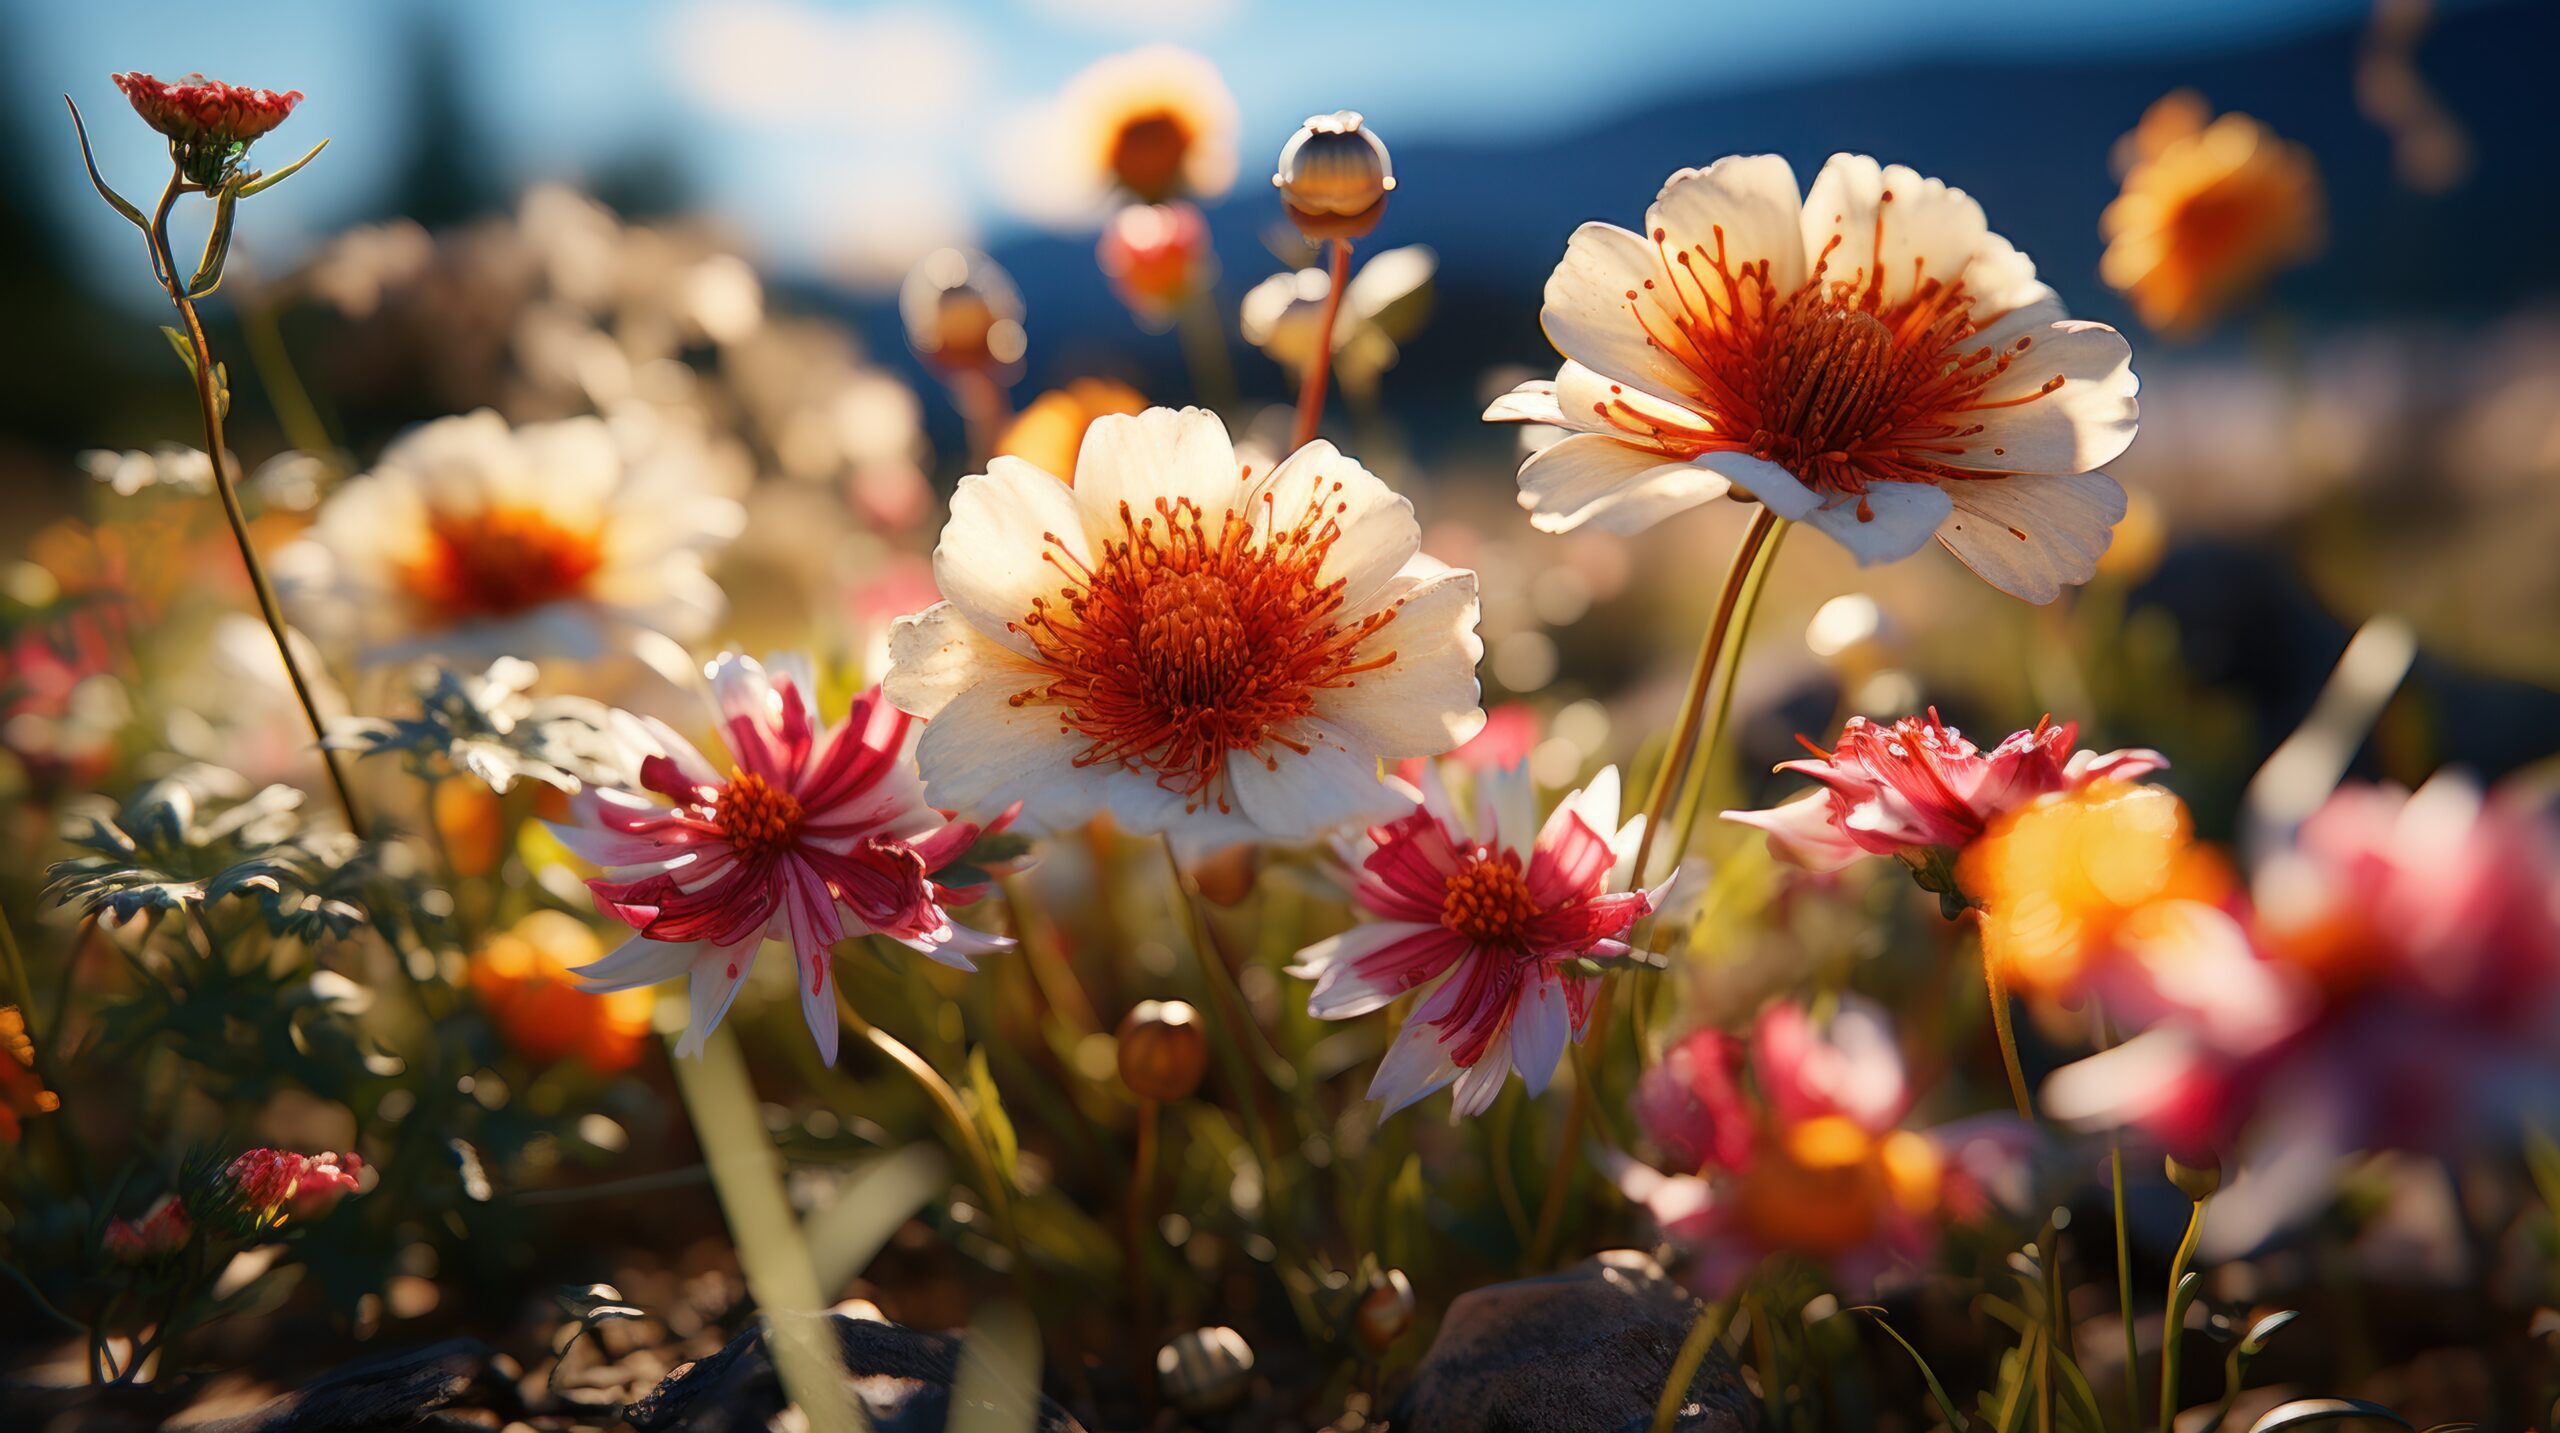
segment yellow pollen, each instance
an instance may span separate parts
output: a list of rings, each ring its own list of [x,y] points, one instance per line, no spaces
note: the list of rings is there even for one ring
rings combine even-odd
[[[1448,879],[1439,920],[1444,927],[1480,944],[1497,945],[1516,942],[1539,912],[1517,856],[1507,852],[1498,857],[1486,856],[1473,860]]]

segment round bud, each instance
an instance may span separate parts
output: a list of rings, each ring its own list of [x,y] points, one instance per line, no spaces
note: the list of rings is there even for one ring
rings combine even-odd
[[[1250,1346],[1235,1330],[1221,1325],[1182,1333],[1161,1347],[1155,1356],[1160,1392],[1181,1412],[1196,1417],[1222,1412],[1240,1402],[1250,1387],[1255,1358]]]
[[[1314,241],[1363,238],[1374,229],[1395,186],[1389,154],[1383,143],[1363,126],[1362,115],[1348,110],[1309,118],[1283,147],[1273,181],[1293,222],[1304,236]]]
[[[2222,1181],[2222,1170],[2218,1158],[2209,1152],[2185,1156],[2171,1155],[2164,1159],[2165,1174],[2170,1183],[2192,1201],[2200,1203],[2218,1191]]]
[[[1178,201],[1154,205],[1130,205],[1118,211],[1106,226],[1097,247],[1097,263],[1121,300],[1146,324],[1168,322],[1175,310],[1214,277],[1208,230],[1198,208]]]
[[[900,289],[899,310],[912,349],[925,361],[947,370],[1005,368],[1021,361],[1027,348],[1022,297],[1008,274],[989,257],[973,251],[947,248],[932,252],[910,270]]]
[[[1124,1085],[1141,1099],[1167,1104],[1188,1097],[1201,1084],[1208,1057],[1207,1039],[1196,1010],[1185,1002],[1148,1000],[1132,1008],[1119,1025],[1116,1038],[1117,1070]]]
[[[1398,1341],[1413,1323],[1417,1299],[1408,1278],[1401,1269],[1389,1269],[1376,1278],[1358,1305],[1355,1315],[1355,1330],[1362,1344],[1374,1353],[1384,1353]]]

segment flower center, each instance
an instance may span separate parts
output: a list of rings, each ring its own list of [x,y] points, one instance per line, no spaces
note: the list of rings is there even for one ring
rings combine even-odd
[[[1515,944],[1540,912],[1517,855],[1507,851],[1498,856],[1479,856],[1448,878],[1440,914],[1442,926],[1481,945]]]
[[[1686,369],[1694,424],[1634,408],[1619,395],[1593,404],[1600,417],[1644,444],[1683,457],[1732,450],[1777,463],[1807,485],[1836,499],[1857,497],[1861,519],[1869,516],[1863,493],[1872,482],[1933,482],[1976,475],[1948,465],[1983,429],[1980,412],[2031,403],[2062,386],[2058,375],[2025,397],[1986,399],[1983,391],[2024,356],[2034,339],[2024,335],[1998,349],[1978,343],[1973,301],[1960,276],[1942,279],[1915,268],[1908,295],[1887,304],[1882,272],[1832,277],[1829,257],[1842,241],[1835,233],[1803,284],[1783,294],[1772,284],[1769,261],[1734,262],[1719,226],[1712,251],[1702,243],[1674,251],[1663,228],[1652,231],[1662,275],[1625,294],[1625,304],[1652,344]],[[1876,252],[1883,253],[1889,190],[1876,218]]]
[[[1149,202],[1160,202],[1181,192],[1180,172],[1193,140],[1188,126],[1171,110],[1156,110],[1131,116],[1118,127],[1112,138],[1107,161],[1114,176],[1130,191]]]
[[[716,801],[713,816],[721,835],[743,859],[756,860],[795,842],[803,820],[803,808],[795,796],[770,784],[763,777],[733,767],[727,784]]]
[[[1074,763],[1151,770],[1167,790],[1229,810],[1220,780],[1232,755],[1243,754],[1277,769],[1267,744],[1304,754],[1310,749],[1290,729],[1312,712],[1318,691],[1354,685],[1360,675],[1392,665],[1394,652],[1361,660],[1359,645],[1393,619],[1392,607],[1344,622],[1342,580],[1318,581],[1324,560],[1339,537],[1340,486],[1313,494],[1288,525],[1265,496],[1266,536],[1243,514],[1228,513],[1212,524],[1190,498],[1160,499],[1146,518],[1121,507],[1122,538],[1105,542],[1089,567],[1049,533],[1047,559],[1067,577],[1057,598],[1040,598],[1012,629],[1033,644],[1046,679],[1009,699],[1017,707],[1035,703],[1057,706],[1064,726],[1089,739]]]
[[[425,553],[402,572],[405,584],[420,601],[452,619],[509,616],[579,593],[603,560],[600,534],[563,527],[547,513],[524,507],[496,507],[465,514],[434,513]]]

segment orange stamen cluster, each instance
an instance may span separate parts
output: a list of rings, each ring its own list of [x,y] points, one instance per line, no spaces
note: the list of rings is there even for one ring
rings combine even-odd
[[[729,782],[715,803],[714,818],[722,835],[743,859],[753,860],[792,844],[798,837],[804,814],[801,804],[790,792],[774,787],[761,776],[732,767]]]
[[[1497,855],[1480,855],[1461,868],[1447,880],[1440,917],[1440,925],[1481,945],[1506,945],[1517,941],[1540,910],[1531,893],[1518,855],[1506,850]]]
[[[1949,466],[1983,430],[1976,413],[2031,403],[2063,385],[2058,374],[2031,394],[1992,401],[1983,391],[2022,358],[2034,340],[2025,335],[1998,349],[1972,343],[1981,330],[1962,277],[1932,277],[1916,259],[1910,294],[1887,304],[1882,266],[1835,279],[1829,261],[1843,239],[1835,233],[1802,285],[1783,295],[1773,285],[1769,260],[1735,262],[1719,224],[1712,252],[1704,243],[1673,250],[1662,227],[1652,230],[1662,275],[1624,293],[1626,305],[1650,343],[1684,369],[1694,423],[1633,407],[1621,396],[1593,404],[1600,418],[1649,446],[1690,457],[1717,451],[1741,452],[1773,462],[1834,500],[1855,496],[1862,519],[1870,516],[1864,495],[1869,484],[1983,476]],[[1892,193],[1886,191],[1875,222],[1875,251],[1881,256]]]
[[[563,527],[549,515],[527,507],[492,507],[470,513],[434,513],[424,553],[403,571],[405,586],[426,605],[450,618],[505,617],[579,593],[604,560],[600,534]]]
[[[1392,665],[1395,653],[1360,660],[1360,645],[1394,618],[1392,606],[1345,622],[1343,580],[1319,581],[1320,570],[1341,533],[1342,487],[1335,483],[1311,494],[1302,512],[1284,516],[1269,493],[1261,496],[1262,524],[1233,511],[1212,521],[1192,498],[1159,498],[1151,515],[1120,505],[1121,538],[1103,541],[1090,567],[1052,532],[1045,557],[1065,578],[1058,597],[1035,599],[1032,610],[1010,627],[1033,645],[1046,680],[1011,697],[1013,706],[1055,705],[1065,728],[1090,739],[1074,763],[1152,770],[1162,787],[1229,810],[1220,780],[1231,757],[1242,754],[1276,768],[1268,744],[1305,754],[1309,749],[1291,730],[1313,711],[1318,692],[1353,685],[1361,675]]]

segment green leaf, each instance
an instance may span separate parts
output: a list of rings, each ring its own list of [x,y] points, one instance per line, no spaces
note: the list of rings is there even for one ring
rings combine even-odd
[[[191,343],[186,334],[173,326],[161,325],[160,329],[192,378],[196,375],[196,361]]]
[[[118,213],[138,228],[148,232],[149,224],[139,209],[115,191],[105,182],[96,165],[85,130],[85,124],[76,105],[66,93],[64,99],[75,125],[75,132],[89,178],[99,195]]]
[[[2299,1310],[2285,1310],[2265,1316],[2252,1325],[2242,1340],[2238,1350],[2243,1357],[2252,1357],[2261,1352],[2272,1335],[2299,1316]]]
[[[969,1059],[969,1074],[976,1105],[976,1116],[988,1141],[1000,1176],[1009,1187],[1018,1187],[1017,1170],[1019,1147],[1014,1125],[1005,1111],[984,1048],[980,1046],[972,1050]],[[996,1197],[996,1191],[988,1191],[989,1197]]]
[[[324,138],[298,159],[281,170],[254,178],[238,187],[239,197],[246,197],[263,192],[276,186],[304,167],[324,149],[330,141]]]
[[[2387,1406],[2367,1400],[2331,1397],[2294,1400],[2270,1409],[2251,1425],[2250,1433],[2270,1433],[2337,1419],[2370,1418],[2385,1420],[2405,1428],[2413,1427],[2406,1419]]]
[[[1967,1433],[1970,1425],[1948,1394],[1937,1375],[1917,1349],[1885,1319],[1881,1307],[1861,1306],[1846,1311],[1865,1314],[1903,1349],[1920,1372],[1941,1415],[1956,1433]]]

